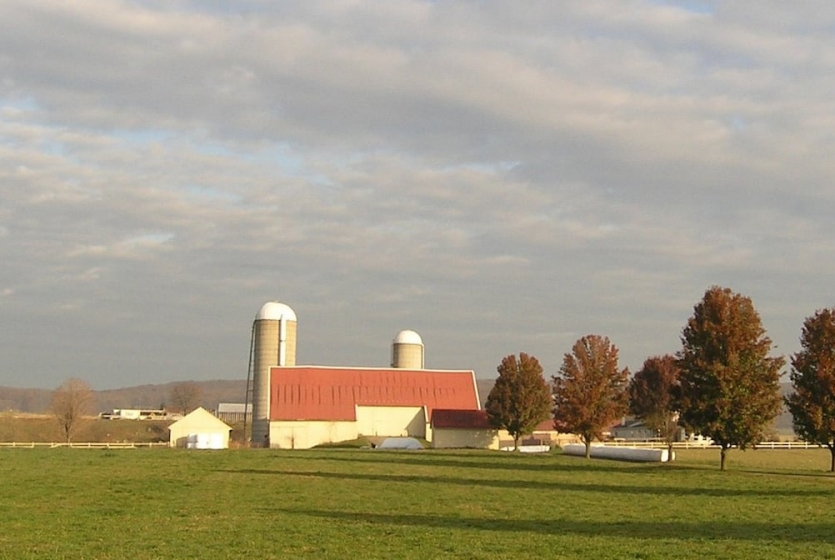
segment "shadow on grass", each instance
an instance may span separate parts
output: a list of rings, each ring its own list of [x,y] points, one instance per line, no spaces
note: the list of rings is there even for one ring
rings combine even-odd
[[[280,451],[276,458],[291,460],[362,463],[382,465],[387,463],[414,466],[541,472],[585,472],[618,473],[634,475],[652,474],[662,470],[714,472],[719,473],[719,456],[717,451],[715,464],[647,463],[594,458],[590,460],[580,457],[557,454],[532,455],[503,452],[487,452],[480,450],[447,451],[427,450],[423,452],[382,450],[345,450],[327,450],[325,454],[319,454],[315,451]],[[740,467],[736,468],[732,461],[727,472],[780,476],[820,478],[835,478],[835,474],[823,470],[801,472],[789,470],[760,469]]]
[[[495,531],[512,533],[521,532],[548,535],[574,535],[588,537],[651,539],[686,541],[708,541],[721,540],[791,542],[811,542],[825,544],[835,544],[835,534],[830,523],[796,524],[792,523],[716,522],[641,521],[601,522],[560,519],[502,519],[416,514],[384,514],[369,512],[349,512],[309,509],[259,508],[263,513],[291,515],[354,523],[431,528],[429,529]]]
[[[361,454],[352,453],[348,454],[336,453],[325,455],[281,455],[281,459],[312,461],[361,463],[378,465],[391,464],[455,468],[544,472],[567,471],[598,472],[629,472],[630,468],[637,472],[645,472],[657,468],[667,468],[662,464],[653,464],[593,459],[588,461],[580,457],[568,457],[568,462],[557,462],[554,455],[529,455],[505,453],[460,454],[450,453],[437,454],[433,452],[400,452],[376,450],[368,450]]]
[[[586,484],[573,482],[506,479],[501,480],[436,476],[362,473],[285,471],[261,469],[242,469],[238,470],[220,470],[220,472],[248,475],[262,475],[307,478],[365,481],[388,483],[420,483],[436,485],[452,485],[470,487],[487,487],[503,489],[531,489],[547,491],[564,491],[597,492],[604,494],[622,494],[676,496],[738,497],[760,496],[765,497],[795,497],[830,496],[835,495],[835,490],[776,489],[724,488],[700,488],[648,485],[644,486],[630,485]]]

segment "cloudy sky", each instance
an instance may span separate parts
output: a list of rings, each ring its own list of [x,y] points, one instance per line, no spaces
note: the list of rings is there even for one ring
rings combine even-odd
[[[403,328],[417,329],[425,341],[427,367],[474,369],[479,377],[492,377],[503,355],[525,351],[538,357],[550,377],[576,338],[591,333],[608,336],[620,349],[621,364],[635,370],[650,355],[677,351],[682,327],[707,288],[718,283],[752,298],[779,353],[795,352],[802,322],[817,309],[835,305],[835,3],[824,1],[667,2],[647,0],[553,2],[337,0],[206,2],[91,0],[83,2],[7,0],[0,3],[0,386],[53,388],[69,377],[81,377],[97,389],[182,380],[246,378],[252,319],[264,302],[277,299],[293,307],[299,317],[299,364],[386,366],[392,338]]]

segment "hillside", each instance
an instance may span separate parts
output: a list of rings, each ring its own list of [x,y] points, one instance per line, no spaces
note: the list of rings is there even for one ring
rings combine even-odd
[[[173,382],[168,384],[144,385],[110,390],[94,391],[94,411],[109,411],[115,408],[144,408],[155,409],[163,407],[170,398],[171,389],[180,382]],[[0,412],[41,413],[47,411],[53,391],[42,389],[28,389],[0,387]],[[200,405],[211,410],[216,409],[218,402],[243,402],[245,398],[246,380],[214,380],[195,382],[201,390]]]

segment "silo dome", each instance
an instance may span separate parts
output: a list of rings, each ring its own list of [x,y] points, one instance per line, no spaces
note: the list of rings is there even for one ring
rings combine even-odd
[[[401,330],[394,339],[392,345],[392,355],[391,366],[400,369],[424,369],[424,346],[421,338],[419,334],[412,330]]]
[[[256,315],[256,320],[280,320],[283,318],[288,321],[296,321],[297,319],[295,313],[288,305],[276,301],[272,301],[264,304]]]
[[[393,340],[393,344],[416,344],[423,345],[422,339],[418,333],[412,330],[401,330]]]

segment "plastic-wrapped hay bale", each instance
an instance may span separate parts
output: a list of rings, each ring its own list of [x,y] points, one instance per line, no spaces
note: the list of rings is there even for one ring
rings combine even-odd
[[[666,462],[671,460],[667,449],[638,448],[634,447],[620,447],[600,445],[592,445],[590,451],[591,458],[601,458],[630,461],[649,462]],[[585,456],[585,444],[568,444],[562,447],[563,453],[567,455],[578,456]]]

